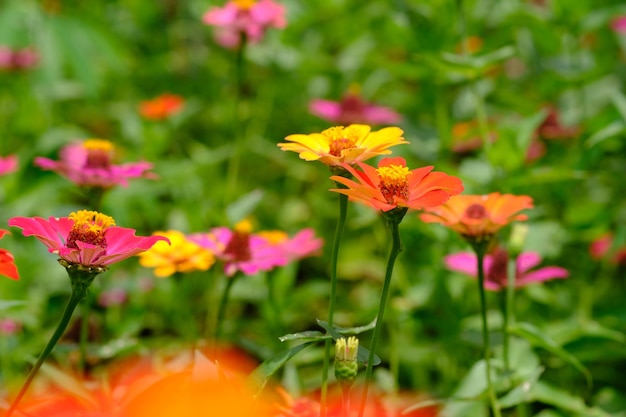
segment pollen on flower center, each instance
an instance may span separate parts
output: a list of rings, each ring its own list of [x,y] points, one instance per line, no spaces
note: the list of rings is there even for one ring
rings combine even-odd
[[[395,201],[395,196],[406,200],[409,196],[408,177],[410,175],[410,171],[407,166],[393,165],[388,165],[390,166],[381,167],[376,170],[380,180],[379,189],[388,203],[393,204]]]
[[[341,156],[341,152],[346,149],[351,149],[355,147],[356,143],[356,137],[347,129],[341,126],[337,126],[325,130],[321,133],[325,136],[329,138],[329,153],[334,156]]]
[[[78,241],[101,247],[106,248],[107,244],[105,237],[105,231],[110,227],[115,225],[114,219],[98,212],[85,210],[81,210],[76,212],[73,212],[67,217],[75,222],[67,238],[66,247],[78,249],[76,242]]]
[[[465,216],[471,219],[475,219],[478,220],[486,218],[488,214],[486,209],[483,205],[478,203],[475,203],[468,206],[465,211]]]
[[[244,232],[234,231],[234,232],[224,250],[224,254],[231,258],[234,262],[247,261],[252,258],[250,248],[249,237],[249,233]]]
[[[101,139],[89,139],[83,142],[83,146],[87,152],[87,156],[85,164],[85,167],[92,168],[108,168],[110,167],[114,150],[114,145],[109,141]]]

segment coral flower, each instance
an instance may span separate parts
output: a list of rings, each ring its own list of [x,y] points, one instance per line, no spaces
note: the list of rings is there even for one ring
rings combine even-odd
[[[202,19],[205,24],[217,26],[216,40],[221,46],[233,49],[239,47],[243,38],[253,43],[259,42],[263,37],[267,29],[271,27],[282,29],[286,26],[284,6],[272,0],[231,0],[222,8],[214,7],[205,13]]]
[[[496,192],[487,195],[461,195],[452,197],[442,206],[428,209],[420,216],[422,221],[429,223],[436,222],[441,223],[465,237],[474,240],[480,240],[484,237],[491,236],[503,227],[514,221],[527,220],[527,215],[518,213],[522,210],[533,208],[532,198],[528,196],[518,196]]]
[[[356,181],[340,176],[332,176],[331,179],[348,187],[330,190],[349,196],[353,200],[358,201],[379,210],[387,212],[398,207],[416,209],[439,206],[447,201],[451,196],[459,194],[464,190],[460,179],[441,172],[432,172],[432,166],[409,170],[404,159],[399,157],[382,159],[377,168],[365,164],[359,163],[361,171],[355,169],[346,163],[342,166],[353,175]]]
[[[172,245],[168,245],[165,241],[158,242],[150,249],[140,254],[140,264],[145,267],[154,268],[154,274],[158,277],[167,277],[177,272],[185,273],[195,271],[206,271],[214,264],[215,258],[212,252],[188,239],[182,232],[173,230],[162,232],[156,232],[153,234],[167,237]]]
[[[3,275],[14,280],[19,280],[19,275],[15,264],[13,255],[8,251],[4,249],[0,249],[0,275]],[[9,232],[5,230],[0,230],[0,239]]]
[[[39,217],[30,218],[22,217],[14,217],[9,220],[9,225],[21,228],[24,236],[34,236],[48,247],[49,252],[56,254],[68,265],[78,265],[89,268],[94,267],[106,268],[110,264],[123,260],[151,248],[157,241],[168,241],[164,236],[153,236],[147,237],[135,236],[135,230],[116,226],[112,217],[93,211],[81,210],[71,213],[68,217],[60,218],[51,217],[47,220]]]
[[[401,115],[387,107],[377,105],[364,101],[358,91],[352,87],[339,102],[319,99],[315,99],[310,102],[309,109],[311,113],[332,123],[349,125],[354,123],[377,124],[395,124],[401,121]]]
[[[139,106],[139,113],[145,118],[151,120],[163,120],[180,111],[184,105],[184,99],[178,95],[166,93],[159,96],[151,100],[141,102]]]
[[[540,255],[534,252],[522,252],[516,260],[516,266],[515,287],[518,288],[537,282],[541,282],[550,280],[568,278],[569,272],[565,269],[560,267],[552,266],[534,269],[541,261]],[[498,248],[491,254],[486,254],[484,258],[484,266],[485,276],[484,285],[485,289],[493,291],[499,291],[507,287],[507,272],[508,254],[503,248]],[[478,272],[476,254],[468,252],[463,252],[446,256],[445,261],[447,268],[453,271],[460,272],[475,278]]]
[[[18,166],[18,161],[16,156],[14,155],[9,155],[5,157],[0,157],[0,175],[3,175],[11,173],[16,171]]]
[[[300,134],[289,135],[285,139],[291,143],[282,143],[278,144],[281,150],[298,152],[300,158],[309,161],[317,160],[332,167],[338,167],[345,163],[351,165],[365,161],[376,156],[390,154],[389,148],[396,145],[409,143],[402,138],[403,131],[396,127],[389,127],[373,132],[368,125],[353,124],[346,127],[340,126],[329,128],[320,133],[306,135]]]
[[[59,162],[43,157],[36,157],[34,163],[42,169],[55,171],[80,186],[101,187],[106,189],[118,185],[127,186],[128,179],[141,177],[146,178],[155,178],[154,174],[147,172],[152,168],[152,164],[147,162],[141,162],[118,165],[113,164],[115,147],[110,141],[99,139],[89,139],[79,143],[68,145],[61,150]]]

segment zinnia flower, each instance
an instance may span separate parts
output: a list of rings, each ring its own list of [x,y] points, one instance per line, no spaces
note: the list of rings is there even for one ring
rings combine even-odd
[[[443,205],[428,209],[420,216],[422,221],[429,223],[436,222],[441,223],[465,237],[474,240],[479,240],[494,234],[503,227],[514,221],[522,221],[527,219],[527,215],[518,213],[522,210],[533,208],[532,198],[528,196],[517,196],[495,192],[487,195],[461,195],[452,197]]]
[[[580,133],[580,128],[576,126],[566,126],[561,123],[560,114],[557,108],[551,106],[547,108],[547,114],[545,119],[537,129],[536,134],[540,137],[546,139],[568,139],[576,136]]]
[[[237,48],[241,43],[243,38],[253,43],[259,42],[263,37],[267,29],[271,27],[282,29],[286,26],[284,6],[272,0],[231,0],[222,8],[214,7],[205,13],[202,19],[205,24],[217,26],[216,40],[222,46],[228,48]]]
[[[454,125],[451,132],[452,140],[451,148],[453,152],[460,153],[466,153],[481,148],[483,144],[483,140],[481,137],[480,129],[477,120],[473,120],[471,121],[459,122]],[[492,126],[489,126],[489,141],[493,143],[497,140],[497,134]]]
[[[338,167],[345,163],[351,165],[362,162],[379,155],[386,155],[392,153],[388,148],[400,144],[408,144],[402,136],[403,131],[396,127],[389,127],[373,132],[368,125],[353,124],[346,127],[340,126],[329,128],[320,133],[306,135],[300,134],[289,135],[285,139],[292,143],[282,143],[278,144],[281,150],[298,152],[300,158],[309,161],[317,160],[332,167]]]
[[[516,260],[516,266],[515,287],[517,288],[525,286],[532,283],[565,278],[569,277],[569,272],[563,268],[554,266],[550,266],[537,269],[532,269],[541,263],[541,258],[539,254],[534,252],[522,252]],[[493,253],[485,255],[483,264],[485,273],[484,288],[493,291],[499,291],[507,287],[507,271],[508,255],[507,251],[501,248],[497,248]],[[465,252],[445,256],[445,261],[447,268],[451,270],[463,273],[472,277],[476,278],[478,271],[477,258],[475,253]]]
[[[319,99],[315,99],[310,102],[309,109],[311,113],[332,123],[349,125],[354,123],[377,124],[395,124],[401,121],[401,115],[389,108],[364,101],[358,91],[353,88],[344,95],[339,102]]]
[[[15,50],[5,46],[0,46],[0,70],[7,70],[14,71],[28,69],[36,65],[39,59],[38,54],[31,48],[26,48]]]
[[[143,267],[154,268],[154,274],[158,277],[167,277],[177,272],[185,273],[195,271],[206,271],[214,264],[215,258],[212,252],[190,240],[180,231],[171,230],[163,232],[156,232],[153,234],[167,237],[171,244],[170,246],[164,241],[158,242],[150,249],[140,254],[140,258],[139,262]]]
[[[626,15],[615,16],[611,21],[610,24],[611,29],[617,34],[623,35],[626,34]]]
[[[152,168],[152,164],[147,162],[141,162],[118,165],[113,165],[114,146],[110,141],[99,139],[89,139],[79,143],[68,145],[61,150],[59,162],[43,157],[36,157],[34,163],[41,168],[54,171],[80,186],[110,188],[118,185],[127,186],[129,178],[155,178],[154,174],[146,172]]]
[[[355,169],[347,164],[342,165],[349,173],[353,175],[356,181],[340,176],[334,176],[330,178],[348,188],[332,189],[332,191],[344,194],[357,201],[382,211],[387,212],[398,207],[414,209],[420,209],[439,206],[447,201],[451,196],[456,195],[463,191],[463,186],[460,179],[441,172],[431,172],[434,166],[429,166],[412,170],[407,169],[404,158],[397,157],[393,158],[383,158],[377,168],[362,163],[358,164],[362,171]]]
[[[139,112],[144,118],[152,120],[163,120],[180,111],[184,105],[184,99],[178,95],[166,93],[159,96],[151,100],[141,102],[139,106]]]
[[[0,336],[4,336],[4,337],[13,335],[17,333],[22,329],[22,325],[19,321],[9,318],[2,318],[0,321]]]
[[[9,155],[5,157],[0,157],[0,175],[3,175],[11,173],[17,170],[18,164],[17,157],[14,155]]]
[[[626,246],[617,247],[613,248],[614,242],[614,237],[612,233],[605,233],[592,242],[589,248],[590,255],[595,260],[600,260],[606,257],[609,257],[609,261],[614,264],[626,264]]]
[[[95,267],[105,268],[109,265],[138,254],[149,249],[158,241],[167,241],[167,237],[159,236],[152,236],[148,237],[136,236],[134,229],[115,226],[113,218],[94,211],[81,210],[72,213],[67,217],[59,218],[51,217],[47,220],[40,217],[27,218],[23,217],[14,217],[9,220],[9,225],[21,228],[24,236],[34,236],[48,247],[49,252],[58,255],[60,259],[69,265],[77,265],[88,268]]]
[[[13,255],[8,251],[4,249],[0,249],[0,274],[14,280],[18,280],[19,276],[17,268],[15,264]],[[5,230],[0,230],[0,239],[9,232]]]

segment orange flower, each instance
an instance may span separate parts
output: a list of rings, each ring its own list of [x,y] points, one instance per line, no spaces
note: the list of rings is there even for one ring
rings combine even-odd
[[[388,148],[395,145],[409,143],[402,138],[403,132],[399,127],[389,127],[373,132],[369,125],[353,124],[346,127],[340,126],[332,127],[321,132],[307,135],[301,134],[288,135],[285,139],[292,143],[281,143],[277,145],[284,151],[294,151],[299,153],[300,158],[309,161],[317,160],[329,166],[340,166],[345,163],[351,165],[361,162],[376,156],[390,154],[391,152]]]
[[[456,195],[463,191],[463,186],[460,179],[441,172],[431,172],[434,167],[428,166],[410,171],[406,166],[404,158],[397,157],[393,158],[383,158],[377,168],[359,162],[361,171],[356,170],[346,163],[341,166],[355,177],[356,181],[340,176],[332,176],[331,179],[348,187],[330,190],[347,195],[353,200],[363,203],[377,209],[387,212],[397,207],[416,209],[439,206],[447,201],[452,195]]]
[[[533,208],[532,198],[526,195],[518,196],[495,192],[487,195],[460,195],[449,199],[444,205],[430,209],[421,215],[421,220],[428,223],[439,222],[467,238],[477,239],[494,234],[503,227],[512,222],[526,220],[528,215],[518,214],[521,210]]]
[[[152,120],[162,120],[167,118],[177,112],[181,110],[184,103],[184,99],[177,95],[167,93],[159,96],[151,100],[141,102],[139,106],[139,112],[144,118]]]

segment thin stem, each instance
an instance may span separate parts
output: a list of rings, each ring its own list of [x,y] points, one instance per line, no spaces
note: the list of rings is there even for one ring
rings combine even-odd
[[[222,294],[219,305],[218,309],[216,326],[215,337],[215,341],[219,340],[221,336],[226,307],[229,297],[231,289],[238,275],[235,275],[231,277],[226,277],[227,279],[226,285]]]
[[[79,340],[79,371],[82,375],[86,368],[87,346],[88,342],[89,328],[89,320],[91,308],[91,298],[87,296],[85,302],[83,303]]]
[[[328,315],[328,323],[331,328],[334,322],[334,312],[336,304],[337,274],[338,254],[347,215],[347,209],[348,197],[343,194],[339,194],[338,205],[338,216],[331,254],[330,287],[330,295]],[[321,411],[320,416],[325,417],[326,413],[328,380],[328,374],[331,352],[331,339],[325,340],[325,351],[322,374],[321,397]],[[337,183],[337,187],[344,188],[343,184]]]
[[[373,369],[373,364],[378,340],[381,332],[384,314],[387,302],[394,265],[397,257],[402,250],[402,246],[399,231],[399,225],[402,219],[402,216],[406,213],[406,209],[401,209],[405,212],[400,216],[391,216],[386,217],[387,223],[391,234],[392,244],[388,259],[384,281],[374,331],[371,342],[368,360],[366,366],[365,383],[359,409],[359,417],[362,417],[365,409],[368,391]]]
[[[478,272],[478,282],[481,306],[481,312],[483,332],[483,343],[484,357],[486,368],[486,375],[488,396],[494,417],[501,417],[501,412],[497,400],[491,377],[490,349],[489,330],[487,320],[487,311],[484,284],[484,266],[483,264],[486,247],[486,245],[477,244],[473,246],[477,256]]]
[[[516,265],[518,260],[514,257],[513,257],[507,261],[507,280],[506,297],[504,313],[503,330],[503,354],[506,373],[510,375],[511,370],[509,350],[510,344],[510,337],[509,326],[515,323],[515,314],[514,303],[515,285],[517,269]]]

